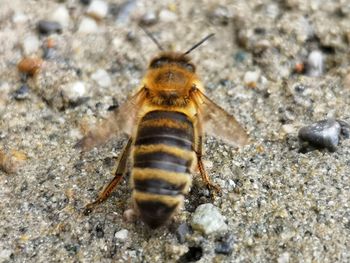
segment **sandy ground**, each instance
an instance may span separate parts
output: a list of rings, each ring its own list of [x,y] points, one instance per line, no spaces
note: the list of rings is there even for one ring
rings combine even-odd
[[[350,190],[349,167],[350,140],[342,140],[334,153],[325,150],[300,153],[297,133],[300,127],[328,118],[350,121],[350,1],[302,0],[200,1],[109,1],[109,13],[98,21],[92,33],[78,31],[88,8],[77,0],[58,1],[34,0],[0,0],[0,140],[2,169],[0,173],[0,262],[290,262],[350,262]],[[131,223],[123,221],[123,212],[130,207],[130,188],[127,178],[108,200],[87,217],[82,214],[83,206],[91,201],[109,180],[117,157],[126,142],[124,138],[117,138],[82,155],[72,147],[83,134],[84,130],[106,116],[110,107],[122,103],[140,82],[149,61],[158,51],[156,47],[137,25],[141,19],[154,24],[146,26],[167,49],[185,50],[206,35],[215,32],[215,37],[193,52],[192,58],[211,98],[236,117],[249,132],[253,143],[237,151],[212,137],[206,138],[206,166],[214,182],[221,186],[223,192],[212,200],[199,177],[195,177],[191,193],[187,196],[184,209],[166,226],[154,231],[139,222]],[[40,71],[35,77],[26,79],[19,73],[16,65],[25,56],[43,57],[48,37],[39,35],[36,28],[39,19],[57,19],[58,7],[69,12],[68,17],[58,16],[64,24],[62,32],[49,37],[55,44],[51,58],[46,58]],[[181,244],[175,232],[180,224],[190,225],[196,207],[204,203],[213,203],[226,219],[228,231],[205,235],[192,230]],[[315,77],[306,62],[310,52],[319,50],[323,61]],[[225,235],[229,235],[231,252],[220,254],[218,250]],[[14,95],[24,82],[29,88],[20,100]],[[100,82],[95,74],[98,69],[108,73]],[[78,82],[85,87],[72,94],[70,90]],[[246,73],[251,72],[255,79],[251,84]]]

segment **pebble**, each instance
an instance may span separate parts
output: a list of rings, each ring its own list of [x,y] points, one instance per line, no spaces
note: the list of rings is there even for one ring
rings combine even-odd
[[[91,0],[80,0],[80,4],[81,3],[84,5],[89,5],[91,2]]]
[[[208,16],[211,22],[215,24],[227,25],[232,17],[230,14],[229,10],[224,6],[220,5],[216,7],[209,12]]]
[[[341,134],[345,139],[349,139],[350,137],[350,124],[342,120],[338,120],[336,121],[340,124],[341,128]]]
[[[88,7],[87,12],[88,15],[95,19],[100,20],[104,18],[107,15],[108,11],[108,5],[105,1],[97,0],[93,0]]]
[[[52,20],[57,22],[65,28],[68,27],[70,21],[70,17],[69,12],[65,6],[63,5],[61,5],[55,10],[51,16],[51,18]]]
[[[1,249],[0,254],[0,261],[3,262],[8,262],[6,261],[10,260],[10,258],[13,252],[11,251],[13,250],[5,249]]]
[[[341,130],[341,125],[337,121],[332,119],[323,120],[302,128],[299,131],[298,136],[300,140],[307,144],[301,148],[307,148],[308,144],[314,147],[322,149],[322,148],[326,148],[333,153],[336,149],[339,142],[339,137]]]
[[[279,255],[278,260],[277,258],[277,263],[286,263],[290,262],[290,256],[288,252],[284,252],[283,254]]]
[[[55,33],[61,33],[62,31],[62,26],[59,22],[55,21],[45,20],[40,20],[37,25],[37,28],[40,34],[47,35]]]
[[[63,88],[64,94],[67,98],[69,101],[74,102],[87,95],[87,90],[84,83],[80,81],[78,81],[65,85]]]
[[[111,81],[109,74],[106,71],[102,69],[99,69],[91,75],[91,77],[98,85],[102,87],[106,87],[110,86],[112,82]]]
[[[249,87],[254,88],[257,86],[257,82],[258,82],[260,76],[260,72],[258,71],[249,71],[245,73],[244,78],[243,80],[245,85]]]
[[[178,240],[180,244],[184,243],[186,240],[186,235],[187,237],[188,233],[189,235],[191,230],[188,224],[187,223],[183,223],[181,224],[180,224],[176,230],[176,235]]]
[[[28,19],[28,18],[24,13],[20,12],[16,12],[13,16],[12,18],[12,22],[16,24],[21,24],[25,23]]]
[[[29,96],[29,90],[30,90],[27,84],[23,84],[22,86],[13,93],[13,97],[17,100],[24,100],[28,98]]]
[[[165,23],[169,22],[173,22],[177,21],[178,17],[177,14],[169,10],[165,9],[164,9],[160,11],[159,16],[160,21]]]
[[[324,70],[323,60],[324,61],[323,55],[320,51],[316,50],[310,53],[307,60],[307,75],[313,77],[318,77],[322,75]]]
[[[125,24],[129,22],[131,13],[136,7],[136,1],[134,0],[128,0],[119,5],[121,6],[114,12],[115,16],[117,16],[116,23],[119,24]]]
[[[209,203],[205,204],[203,204],[197,207],[194,213],[191,224],[192,228],[201,232],[207,235],[213,233],[217,232],[226,231],[228,227],[227,226],[224,218],[221,214],[218,208],[213,205]]]
[[[98,31],[98,26],[95,20],[91,18],[86,17],[82,19],[79,25],[78,32],[81,33],[89,34],[90,33],[94,33]]]
[[[119,240],[124,241],[127,239],[128,235],[128,233],[129,233],[127,229],[123,229],[115,233],[114,237]]]
[[[146,13],[141,17],[140,22],[142,25],[146,25],[148,26],[156,24],[158,20],[157,14],[153,11],[151,11]]]
[[[27,74],[31,76],[35,75],[39,71],[42,66],[43,62],[42,59],[35,57],[25,57],[18,63],[17,67],[20,72]]]
[[[40,42],[37,36],[35,35],[29,35],[24,38],[23,43],[22,45],[23,49],[25,55],[30,55],[37,52],[39,50],[40,46]]]
[[[217,243],[216,247],[215,248],[215,253],[219,254],[223,254],[228,255],[232,253],[234,245],[234,237],[232,234],[228,233],[222,237]]]

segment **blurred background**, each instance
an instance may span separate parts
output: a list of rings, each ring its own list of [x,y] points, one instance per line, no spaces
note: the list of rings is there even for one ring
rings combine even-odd
[[[346,0],[329,1],[323,0],[176,1],[40,0],[0,0],[0,200],[0,262],[287,262],[350,262],[350,202],[349,155],[350,83],[350,2]],[[159,52],[157,47],[141,29],[140,24],[149,30],[165,49],[184,51],[210,33],[216,33],[214,37],[191,53],[192,59],[207,90],[208,96],[236,117],[252,138],[252,144],[238,151],[211,137],[206,138],[206,167],[212,179],[223,189],[221,194],[212,199],[200,180],[195,175],[193,186],[183,209],[168,226],[152,232],[144,224],[124,222],[123,213],[130,205],[130,188],[127,178],[110,198],[89,216],[82,215],[82,207],[93,199],[110,178],[116,160],[125,142],[125,138],[119,138],[82,155],[72,147],[88,130],[124,102],[140,83],[151,58]],[[199,205],[213,203],[215,212],[204,215],[196,209]],[[319,141],[324,142],[311,149],[301,147],[299,140]],[[197,222],[196,215],[218,224],[213,232],[207,222]],[[333,121],[321,124],[320,129],[310,125],[326,119]]]

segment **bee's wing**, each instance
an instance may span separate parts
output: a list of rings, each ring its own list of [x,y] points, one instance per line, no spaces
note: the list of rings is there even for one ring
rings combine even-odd
[[[249,138],[246,132],[240,125],[235,118],[228,113],[198,90],[193,91],[193,98],[197,104],[199,117],[203,124],[205,132],[218,138],[233,146],[238,147],[248,144]]]
[[[129,99],[123,104],[115,111],[113,112],[95,128],[88,132],[75,146],[75,148],[79,148],[86,151],[105,142],[113,136],[118,135],[122,133],[126,133],[130,136],[132,132],[134,126],[137,121],[138,115],[139,110],[143,103],[145,96],[146,91],[142,88],[139,92]]]

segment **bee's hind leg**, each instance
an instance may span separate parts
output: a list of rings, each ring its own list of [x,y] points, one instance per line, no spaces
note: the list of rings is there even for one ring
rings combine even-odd
[[[122,178],[125,173],[127,166],[128,156],[129,158],[132,143],[132,139],[130,137],[125,148],[124,149],[119,161],[114,177],[110,182],[99,195],[97,199],[93,202],[86,205],[85,207],[84,214],[86,215],[92,212],[93,209],[99,204],[105,201],[110,196],[112,192],[117,186],[121,181]]]
[[[212,182],[209,177],[205,169],[204,165],[202,161],[202,136],[200,135],[198,139],[199,140],[197,146],[198,144],[198,147],[196,151],[197,161],[198,168],[202,179],[210,191],[212,190],[216,193],[218,193],[221,191],[220,187]]]

